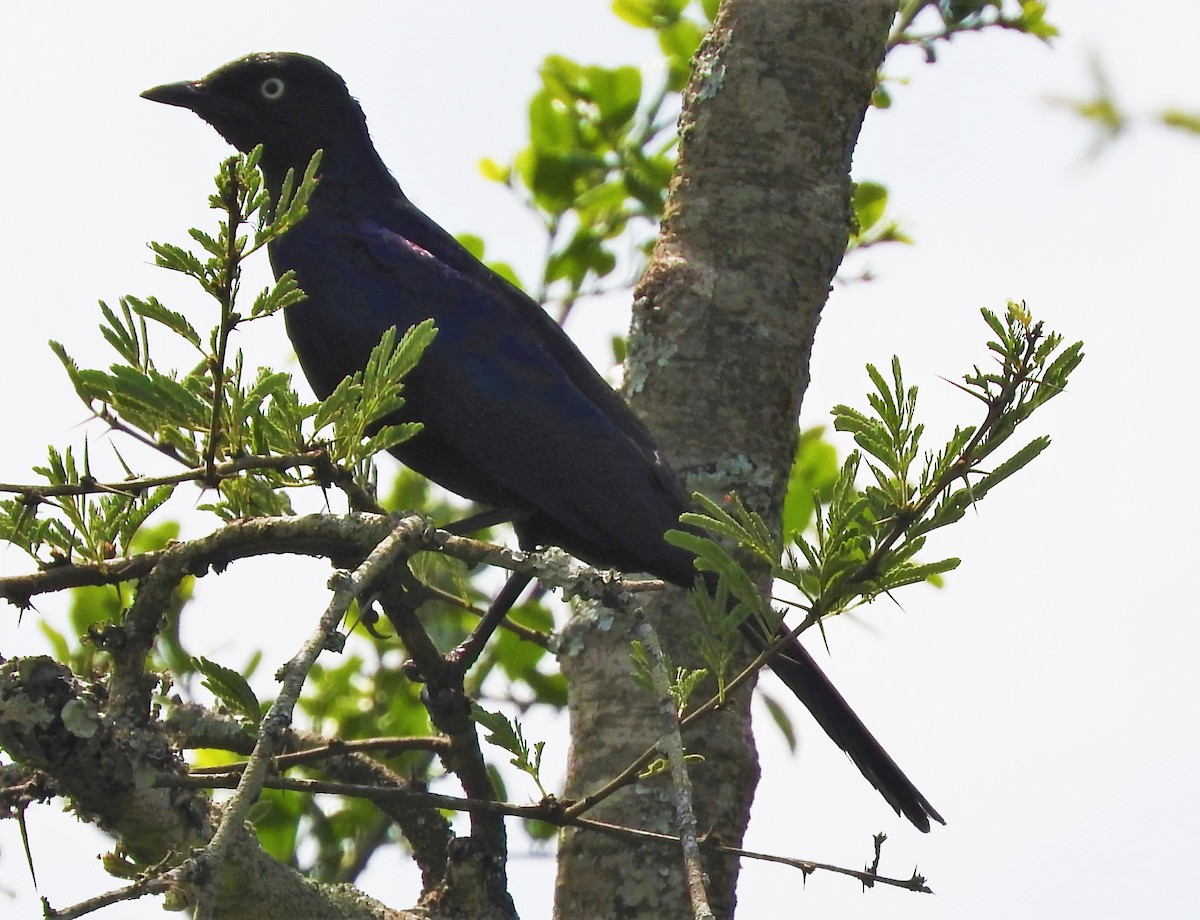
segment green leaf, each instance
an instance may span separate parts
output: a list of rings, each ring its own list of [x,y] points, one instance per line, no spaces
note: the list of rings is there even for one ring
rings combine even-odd
[[[256,299],[251,309],[250,316],[255,319],[273,314],[285,308],[301,302],[306,298],[296,279],[294,271],[289,269],[282,275],[278,279],[274,285],[263,290]]]
[[[641,99],[642,85],[641,73],[637,68],[630,66],[607,68],[594,66],[586,68],[589,98],[599,109],[599,122],[610,130],[626,126],[636,112]]]
[[[510,760],[510,764],[529,775],[533,779],[544,796],[546,792],[540,781],[540,768],[545,743],[539,741],[530,746],[525,740],[520,725],[507,719],[503,714],[490,712],[475,704],[471,707],[473,719],[487,731],[486,741],[514,755]]]
[[[80,399],[90,408],[92,399],[92,390],[86,383],[78,364],[71,358],[62,344],[55,340],[50,340],[48,344],[52,351],[64,366],[72,385]]]
[[[346,377],[334,391],[316,410],[314,424],[318,432],[330,424],[334,426],[333,459],[337,462],[355,463],[370,456],[377,450],[387,449],[414,435],[421,427],[415,424],[381,426],[403,406],[402,380],[415,366],[424,350],[433,341],[436,331],[431,319],[412,327],[397,343],[395,327],[389,329],[372,351],[364,370]]]
[[[790,752],[795,753],[797,746],[797,738],[794,726],[788,713],[787,708],[778,703],[774,698],[765,693],[760,693],[759,698],[766,707],[769,715],[783,736]]]
[[[962,560],[951,558],[932,563],[917,565],[904,564],[890,569],[886,575],[875,581],[873,588],[878,593],[884,593],[906,585],[932,581],[939,576],[957,568]]]
[[[153,370],[143,374],[131,368],[113,365],[110,379],[112,400],[118,408],[127,408],[146,413],[162,421],[186,429],[203,430],[206,426],[210,409],[209,404],[196,396],[177,380]]]
[[[835,447],[823,438],[824,428],[814,427],[799,434],[796,454],[789,477],[782,518],[782,531],[786,538],[807,528],[811,523],[817,502],[827,501],[840,468]]]
[[[465,233],[455,234],[457,241],[473,256],[482,262],[485,250],[485,243],[482,238],[474,234]]]
[[[155,261],[158,266],[185,274],[198,279],[205,277],[204,264],[195,255],[181,247],[170,244],[152,242],[147,245],[156,255]]]
[[[543,154],[558,153],[571,150],[577,137],[575,117],[562,101],[544,90],[535,94],[529,105],[530,136],[534,149]]]
[[[485,244],[483,239],[473,234],[464,233],[456,235],[456,239],[477,259],[484,262],[492,270],[518,288],[523,288],[519,278],[509,263],[485,259]]]
[[[1028,33],[1048,43],[1053,38],[1060,34],[1058,28],[1045,21],[1046,3],[1035,0],[1021,0],[1021,14],[1018,20],[1019,26]]]
[[[1192,134],[1200,134],[1200,113],[1189,112],[1179,109],[1166,109],[1160,116],[1163,124],[1170,127],[1181,129]]]
[[[655,28],[655,3],[651,0],[613,0],[612,9],[617,16],[635,27],[646,29]]]
[[[141,300],[132,296],[128,296],[122,300],[138,315],[159,323],[182,337],[194,346],[200,347],[200,336],[183,315],[165,308],[155,297],[150,297],[145,300]]]
[[[863,181],[855,184],[853,196],[853,206],[859,233],[863,233],[873,227],[882,217],[887,205],[888,195],[886,187],[879,183]]]
[[[511,167],[503,165],[490,158],[485,157],[480,159],[479,164],[478,163],[480,172],[486,179],[503,184],[510,184],[512,173]]]
[[[729,592],[754,613],[762,609],[762,602],[753,579],[743,566],[722,546],[714,540],[683,531],[671,530],[665,534],[666,541],[696,555],[696,564],[699,569],[716,573],[728,586]],[[684,522],[697,526],[694,519]]]
[[[129,551],[139,530],[152,513],[164,504],[174,492],[174,486],[163,484],[130,504],[118,531],[117,547],[124,553]]]
[[[579,228],[565,248],[551,255],[547,262],[545,278],[549,282],[561,279],[569,280],[577,289],[590,274],[598,278],[603,278],[612,272],[616,264],[615,255],[604,248],[601,240],[587,228]]]
[[[234,713],[256,723],[262,719],[261,704],[243,675],[205,657],[192,658],[193,665],[206,679],[202,684]]]
[[[373,455],[389,450],[419,434],[423,427],[422,423],[406,423],[399,425],[390,425],[384,426],[374,435],[365,442],[365,451]]]

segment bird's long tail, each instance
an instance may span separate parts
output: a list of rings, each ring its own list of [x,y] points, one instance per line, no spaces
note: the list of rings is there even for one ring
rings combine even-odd
[[[861,772],[898,814],[902,814],[924,833],[930,831],[930,819],[945,824],[942,817],[899,767],[798,640],[793,638],[770,662],[770,667],[811,714],[833,741],[846,753]],[[690,578],[697,576],[689,555],[672,548],[660,558],[657,568],[659,575],[677,584],[689,584],[683,573],[690,568]],[[772,638],[754,618],[742,622],[742,631],[756,650],[761,651],[788,631],[782,626]],[[702,573],[702,577],[711,592],[717,591],[717,577],[711,573]]]
[[[771,661],[770,666],[792,693],[803,703],[826,733],[850,758],[869,782],[875,787],[898,814],[902,814],[924,833],[930,831],[930,818],[945,825],[944,820],[904,773],[864,724],[804,647],[795,639]],[[754,646],[761,650],[768,644],[761,629],[747,620],[742,629]],[[782,627],[778,635],[785,635]]]

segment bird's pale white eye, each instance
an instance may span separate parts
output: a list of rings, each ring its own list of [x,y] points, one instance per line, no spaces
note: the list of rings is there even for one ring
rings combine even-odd
[[[263,81],[260,87],[260,92],[263,98],[269,101],[277,101],[285,95],[286,87],[284,81],[277,77],[269,77]]]

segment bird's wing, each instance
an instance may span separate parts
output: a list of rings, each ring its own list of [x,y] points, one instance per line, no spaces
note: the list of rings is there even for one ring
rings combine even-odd
[[[483,289],[499,310],[521,325],[525,334],[539,343],[586,397],[604,410],[626,435],[648,453],[655,453],[656,447],[648,432],[619,396],[595,369],[561,327],[526,293],[484,265],[451,235],[407,199],[402,198],[399,206],[388,210],[383,221],[386,231],[393,235],[377,239],[389,248],[401,239],[406,246],[417,246],[431,255],[447,269]]]
[[[662,532],[674,525],[684,505],[679,487],[628,407],[538,305],[469,256],[466,262],[437,239],[438,254],[381,222],[359,220],[351,232],[326,234],[318,244],[311,240],[291,260],[310,299],[289,317],[289,330],[310,379],[336,380],[363,365],[365,354],[389,325],[403,328],[432,317],[440,332],[408,383],[406,415],[423,422],[426,430],[397,454],[433,480],[473,497],[503,495],[555,522],[545,539],[601,565],[654,561],[663,550]]]

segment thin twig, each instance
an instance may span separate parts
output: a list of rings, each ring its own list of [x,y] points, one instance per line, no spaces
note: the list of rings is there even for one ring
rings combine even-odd
[[[460,675],[465,674],[478,659],[488,641],[500,625],[505,622],[512,607],[532,579],[532,574],[518,572],[511,574],[488,608],[471,634],[446,656],[448,660],[458,671]]]
[[[938,480],[932,483],[917,504],[903,509],[905,513],[896,515],[891,529],[877,544],[870,557],[842,584],[846,587],[863,584],[875,577],[884,559],[896,543],[903,537],[914,522],[921,520],[942,494],[958,479],[965,478],[972,468],[976,452],[994,432],[1006,409],[1021,387],[1029,381],[1033,369],[1032,363],[1040,338],[1036,333],[1027,336],[1025,351],[1017,365],[1012,368],[999,393],[987,402],[988,407],[984,420],[960,453],[957,459]]]
[[[61,910],[51,908],[43,901],[44,915],[47,920],[74,920],[101,909],[120,903],[130,901],[149,895],[166,893],[176,888],[178,883],[166,876],[157,876],[152,878],[141,879],[127,886],[93,897]]]
[[[579,817],[552,798],[533,805],[459,797],[417,790],[275,776],[267,776],[263,788],[317,794],[351,796],[378,803],[397,801],[416,806],[473,813],[480,812],[536,820],[559,827],[574,827],[624,839],[641,840],[679,846],[681,839],[677,835]],[[734,855],[744,858],[777,863],[799,869],[807,874],[819,870],[847,876],[868,884],[879,884],[932,894],[921,876],[915,875],[909,879],[892,878],[826,863],[735,848],[708,837],[698,839],[702,851]],[[159,777],[156,785],[171,788],[235,788],[238,784],[239,774],[195,776],[167,774]]]
[[[204,466],[208,484],[216,485],[215,475],[216,457],[221,431],[221,415],[224,404],[227,351],[229,338],[236,325],[236,318],[233,309],[240,277],[242,253],[238,238],[238,231],[244,219],[240,205],[241,183],[235,158],[230,158],[223,165],[222,172],[226,181],[223,199],[227,220],[224,229],[226,237],[226,254],[221,267],[223,276],[219,290],[212,291],[220,305],[220,320],[215,335],[215,355],[210,358],[213,390],[212,411]]]
[[[628,604],[625,609],[635,616],[635,634],[644,651],[651,678],[662,734],[657,743],[669,763],[675,804],[676,822],[680,837],[687,887],[694,917],[698,920],[714,917],[704,884],[705,876],[698,840],[697,821],[693,804],[692,789],[674,696],[671,692],[671,680],[666,668],[663,651],[656,632],[639,604]]]
[[[77,496],[100,493],[136,496],[150,489],[165,485],[176,485],[191,481],[205,482],[206,467],[192,467],[175,474],[151,477],[140,477],[106,483],[88,479],[75,483],[37,485],[33,484],[0,483],[0,492],[16,493],[35,500],[61,496]],[[299,454],[277,455],[255,455],[243,457],[217,464],[212,473],[219,480],[235,477],[243,472],[262,470],[285,471],[296,468],[321,466],[327,455],[324,450],[311,450]]]
[[[379,753],[391,755],[414,751],[420,751],[436,754],[444,750],[447,745],[446,739],[435,736],[418,736],[345,740],[334,740],[324,744],[288,753],[274,755],[274,767],[281,770],[300,765],[318,763],[329,758],[356,753]],[[206,767],[195,767],[190,770],[191,775],[219,775],[242,772],[247,768],[247,761]]]

